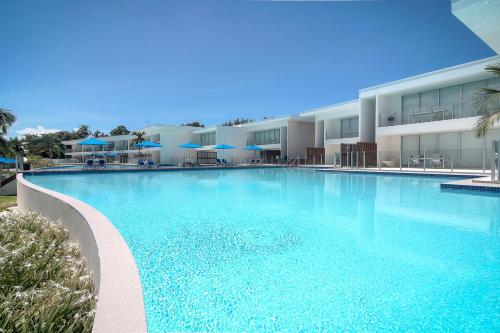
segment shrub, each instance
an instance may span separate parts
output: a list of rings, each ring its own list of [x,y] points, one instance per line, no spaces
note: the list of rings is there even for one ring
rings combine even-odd
[[[49,159],[43,158],[39,156],[32,155],[27,157],[28,162],[31,163],[31,168],[34,169],[49,167],[55,166],[55,163]]]
[[[80,257],[77,244],[69,241],[67,233],[60,223],[52,222],[33,213],[10,212],[0,212],[0,332],[90,332],[92,328],[96,299],[92,276],[86,273],[84,261]]]

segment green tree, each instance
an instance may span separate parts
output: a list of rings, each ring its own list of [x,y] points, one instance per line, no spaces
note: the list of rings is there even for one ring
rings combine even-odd
[[[80,125],[77,130],[73,132],[73,139],[83,139],[89,137],[92,133],[89,125]]]
[[[135,131],[131,133],[136,137],[132,139],[132,143],[135,144],[141,143],[141,142],[145,141],[144,136],[145,136],[145,132],[143,131]]]
[[[92,135],[97,138],[100,137],[104,137],[108,136],[107,134],[98,130],[96,130]]]
[[[64,157],[65,148],[58,136],[54,133],[46,133],[48,134],[34,135],[30,134],[23,137],[23,146],[25,151],[30,155],[45,157],[52,159],[56,157]]]
[[[206,126],[202,123],[198,121],[194,121],[189,123],[183,124],[181,124],[181,126],[185,126],[198,127],[204,127]]]
[[[110,131],[110,135],[113,136],[123,135],[127,135],[131,133],[130,130],[128,130],[126,126],[122,125],[120,125]]]
[[[477,120],[475,127],[477,137],[483,137],[494,124],[500,122],[500,90],[489,88],[482,88],[475,98],[474,102],[477,109],[477,113],[482,116]],[[486,66],[486,70],[500,77],[500,62]]]
[[[0,153],[2,156],[6,156],[11,158],[15,158],[17,156],[24,156],[24,151],[22,146],[22,142],[16,137],[14,137],[4,141],[5,142],[0,142]]]
[[[0,141],[4,142],[6,141],[4,137],[7,133],[8,130],[16,120],[16,116],[9,110],[1,108],[0,109]]]
[[[235,118],[237,119],[227,121],[221,124],[223,126],[233,126],[248,123],[250,123],[254,121],[253,119],[243,118]]]
[[[54,134],[58,136],[61,141],[73,140],[73,133],[68,131],[59,131],[54,133]]]

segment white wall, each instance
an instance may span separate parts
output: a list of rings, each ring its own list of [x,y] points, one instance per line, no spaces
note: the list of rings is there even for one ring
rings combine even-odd
[[[153,157],[157,163],[166,164],[176,164],[182,161],[186,153],[186,149],[179,148],[180,145],[191,141],[194,128],[177,126],[166,126],[156,129],[154,132],[146,133],[148,135],[160,135],[160,143],[163,147],[162,148],[153,150]]]
[[[400,94],[393,95],[378,95],[376,99],[376,114],[377,112],[376,120],[376,124],[377,128],[380,126],[387,126],[392,124],[386,119],[390,116],[395,117],[394,124],[400,124],[402,120],[401,117],[401,110],[402,106],[401,104],[402,98]]]
[[[325,133],[324,124],[325,126],[325,121],[323,120],[318,120],[320,121],[315,121],[315,146],[316,148],[320,148],[324,147]]]
[[[288,147],[287,152],[288,156],[295,156],[300,155],[302,159],[307,152],[307,148],[314,147],[315,136],[314,123],[308,122],[303,122],[292,120],[290,120],[288,126]]]
[[[336,138],[340,138],[341,136],[341,119],[327,119],[329,120],[325,120],[325,138],[326,140]]]
[[[247,141],[250,134],[246,127],[228,126],[216,126],[216,145],[225,144],[234,146],[237,148],[221,151],[223,150],[218,150],[217,153],[218,158],[224,158],[230,162],[234,162],[235,163],[239,162],[243,159],[247,159],[252,157],[256,154],[252,151],[249,151],[244,149],[247,144]]]
[[[361,142],[375,142],[375,130],[376,108],[376,104],[374,99],[361,99],[360,102],[359,130],[359,137]]]

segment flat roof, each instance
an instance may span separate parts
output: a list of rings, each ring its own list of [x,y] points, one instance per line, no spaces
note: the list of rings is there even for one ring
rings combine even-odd
[[[300,116],[308,116],[329,111],[332,109],[338,108],[346,106],[353,105],[359,103],[359,99],[354,99],[356,100],[347,101],[321,107],[305,111],[300,113]]]
[[[429,77],[436,75],[443,74],[449,72],[456,71],[470,67],[481,65],[487,65],[492,62],[500,60],[500,56],[499,55],[477,60],[470,62],[433,71],[422,74],[384,83],[359,90],[360,93],[367,92],[378,89],[411,81]]]

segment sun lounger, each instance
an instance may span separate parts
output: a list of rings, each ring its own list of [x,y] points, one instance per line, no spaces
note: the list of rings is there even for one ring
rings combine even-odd
[[[99,159],[98,162],[98,166],[102,168],[105,168],[106,166],[106,161],[103,159]]]
[[[86,168],[93,168],[94,166],[94,161],[91,159],[87,159],[89,160],[86,160],[85,164]]]

